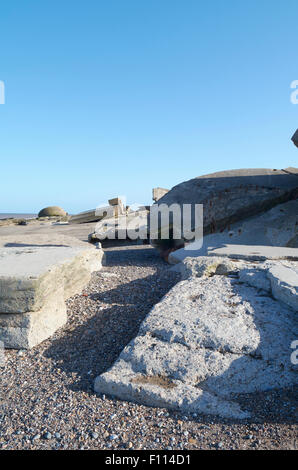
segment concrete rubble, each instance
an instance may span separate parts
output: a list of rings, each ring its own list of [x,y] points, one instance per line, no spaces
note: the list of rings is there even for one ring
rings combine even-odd
[[[94,222],[98,222],[104,218],[117,217],[126,213],[126,209],[121,199],[122,198],[117,198],[119,197],[108,200],[109,205],[100,207],[90,210],[79,213],[70,217],[69,222],[71,224],[80,224]]]
[[[94,388],[96,392],[147,405],[179,410],[186,413],[201,413],[239,419],[250,417],[248,410],[241,407],[237,395],[289,387],[297,383],[297,366],[291,362],[291,344],[297,339],[298,283],[298,169],[288,168],[284,170],[252,169],[221,172],[192,179],[169,190],[162,188],[153,188],[153,200],[158,204],[204,204],[204,238],[188,245],[185,239],[161,241],[151,240],[152,244],[165,254],[165,258],[173,265],[170,269],[180,272],[181,279],[149,313],[141,325],[137,336],[127,345],[111,368],[96,378]],[[60,235],[53,235],[53,222],[46,228],[50,233],[30,234],[29,227],[21,234],[0,237],[0,341],[6,348],[29,349],[48,338],[67,321],[65,300],[81,291],[90,282],[91,272],[101,270],[104,254],[99,241],[107,239],[148,239],[149,208],[133,209],[125,206],[120,197],[109,199],[107,206],[71,216],[69,221],[71,225],[59,228]],[[61,234],[74,233],[84,241]],[[86,234],[90,233],[87,240],[96,246],[86,243]],[[89,223],[93,233],[86,232]]]
[[[219,172],[201,176],[179,184],[173,188],[155,203],[159,206],[163,204],[169,205],[179,204],[183,216],[183,204],[191,204],[193,208],[195,204],[203,204],[204,209],[203,218],[203,230],[205,235],[228,229],[230,225],[263,213],[276,206],[296,199],[298,194],[298,168],[287,168],[282,170],[260,169],[244,169]],[[166,241],[157,239],[151,240],[152,245],[164,252],[167,248]],[[193,210],[191,221],[191,229],[194,230],[196,223]],[[170,239],[168,248],[172,247]],[[164,227],[160,227],[161,232]],[[184,237],[182,232],[182,242]]]
[[[37,236],[29,235],[4,237],[0,237],[0,339],[4,344],[5,348],[26,349],[33,347],[49,337],[67,321],[65,300],[78,293],[90,282],[91,272],[100,270],[102,265],[103,252],[101,248],[96,248],[75,238],[59,235],[53,236],[37,234]]]
[[[140,208],[140,210],[127,212],[125,215],[120,215],[116,217],[105,218],[97,223],[94,231],[89,235],[88,240],[91,243],[95,243],[99,241],[110,240],[128,240],[132,241],[139,240],[148,240],[148,211],[144,208]]]
[[[237,257],[245,257],[249,256],[256,259],[290,257],[295,259],[297,251],[293,250],[298,247],[298,199],[282,204],[278,205],[261,215],[251,217],[241,222],[233,224],[227,229],[221,232],[207,235],[201,241],[190,243],[183,248],[169,254],[168,260],[172,265],[181,261],[187,257],[193,257],[209,255]]]
[[[166,194],[170,191],[169,190],[164,188],[157,187],[152,189],[152,197],[153,201],[157,202],[160,199]]]
[[[297,337],[297,263],[290,261],[267,260],[263,261],[235,260],[225,257],[213,257],[186,258],[175,268],[180,270],[182,280],[152,309],[140,327],[137,337],[128,344],[112,367],[96,379],[94,388],[97,393],[109,394],[122,399],[151,406],[157,406],[189,412],[219,415],[224,417],[241,419],[250,416],[237,402],[237,394],[250,393],[291,386],[297,383],[297,367],[290,362],[291,350],[290,345]]]

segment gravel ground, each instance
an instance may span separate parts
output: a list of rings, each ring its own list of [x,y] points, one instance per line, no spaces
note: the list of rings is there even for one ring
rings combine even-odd
[[[106,249],[107,264],[102,271],[94,274],[91,282],[82,294],[68,300],[68,324],[50,339],[30,351],[6,351],[5,367],[0,368],[0,449],[174,449],[297,449],[297,389],[282,390],[237,397],[242,406],[252,412],[252,419],[242,422],[199,415],[183,415],[177,412],[141,406],[94,394],[93,385],[95,377],[109,368],[116,359],[123,348],[136,334],[140,324],[153,305],[177,282],[177,277],[149,246],[133,246],[127,247],[111,247]]]

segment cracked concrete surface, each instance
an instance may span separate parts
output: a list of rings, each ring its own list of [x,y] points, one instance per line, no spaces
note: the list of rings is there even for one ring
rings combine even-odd
[[[128,344],[110,370],[98,377],[95,382],[95,391],[131,401],[152,406],[162,406],[172,409],[210,414],[217,414],[225,417],[244,418],[248,416],[247,410],[241,409],[234,396],[238,394],[287,387],[297,383],[297,367],[290,362],[290,345],[298,334],[295,309],[297,297],[291,285],[282,301],[276,301],[276,293],[272,287],[279,275],[295,281],[296,265],[290,262],[268,261],[261,263],[226,259],[218,257],[203,257],[186,260],[181,266],[182,280],[154,307],[140,327],[137,337]],[[279,283],[280,292],[284,291],[284,283]],[[283,298],[278,292],[277,298]]]

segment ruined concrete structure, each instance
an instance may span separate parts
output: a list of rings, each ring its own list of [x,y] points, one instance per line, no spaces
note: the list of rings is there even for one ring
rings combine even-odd
[[[89,244],[68,236],[56,235],[52,236],[39,234],[35,236],[31,235],[0,237],[0,339],[5,348],[26,349],[33,347],[54,334],[56,330],[65,324],[67,320],[65,300],[81,291],[90,281],[92,272],[100,270],[102,265],[103,251]]]
[[[160,199],[166,194],[170,191],[169,190],[164,188],[157,187],[152,189],[152,197],[153,201],[157,202]]]

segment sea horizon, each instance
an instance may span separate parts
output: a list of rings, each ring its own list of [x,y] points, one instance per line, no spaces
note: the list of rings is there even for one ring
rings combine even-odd
[[[13,218],[21,218],[25,219],[36,218],[37,216],[37,214],[31,213],[12,213],[0,212],[0,219]]]

